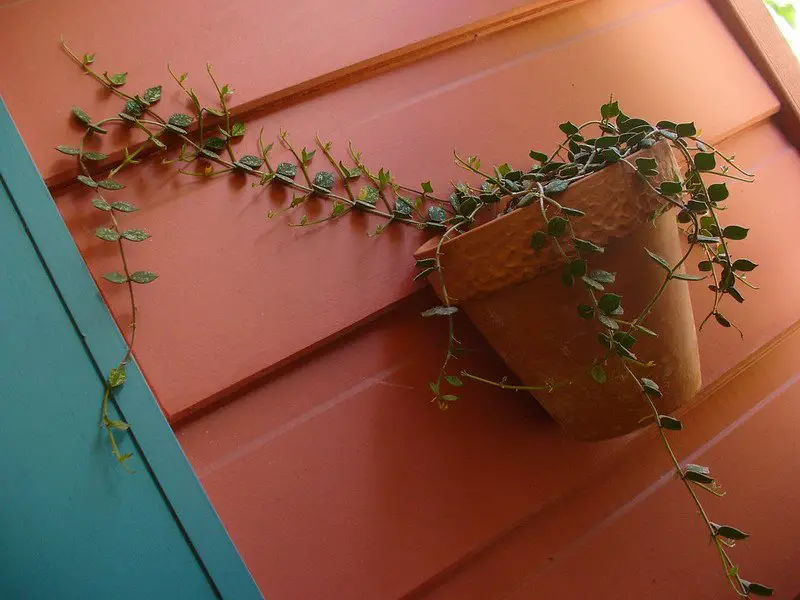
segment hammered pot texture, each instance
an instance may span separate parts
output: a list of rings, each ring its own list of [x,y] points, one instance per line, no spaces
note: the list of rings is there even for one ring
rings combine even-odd
[[[537,399],[570,436],[589,441],[619,436],[646,425],[650,411],[639,390],[615,358],[606,364],[608,379],[603,385],[595,382],[587,372],[594,359],[604,353],[597,341],[598,323],[579,318],[576,307],[588,300],[582,285],[567,287],[561,281],[559,256],[554,252],[534,252],[529,245],[531,234],[545,224],[537,206],[523,208],[488,223],[443,244],[442,266],[449,295],[459,305],[520,380],[527,385],[541,385],[547,380],[567,383],[550,392],[534,392]],[[651,225],[648,218],[661,201],[627,165],[615,164],[571,186],[557,200],[564,205],[583,210],[588,216],[573,220],[577,235],[606,247],[605,253],[590,256],[590,268],[617,272],[617,280],[608,289],[622,296],[623,308],[635,316],[662,284],[665,272],[644,253],[646,247],[675,265],[683,253],[675,218],[668,213]],[[697,339],[687,281],[671,281],[645,325],[659,333],[658,339],[640,334],[633,351],[644,360],[653,360],[655,366],[637,372],[658,382],[664,395],[655,401],[662,414],[670,413],[693,397],[700,388],[700,371]],[[633,157],[650,156],[656,159],[660,179],[679,180],[678,168],[668,144],[661,142]],[[435,249],[436,240],[431,240],[418,250],[417,258],[430,257]],[[439,294],[438,277],[429,278]]]

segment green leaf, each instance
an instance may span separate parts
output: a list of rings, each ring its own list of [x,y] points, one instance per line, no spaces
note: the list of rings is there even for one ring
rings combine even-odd
[[[709,199],[713,202],[718,202],[723,201],[728,198],[729,192],[725,183],[715,183],[717,184],[712,184],[707,188]]]
[[[645,248],[645,250],[649,257],[660,266],[667,271],[671,271],[671,268],[669,264],[665,259]]]
[[[436,268],[433,267],[422,270],[412,279],[415,281],[419,279],[423,278],[432,273],[436,271]]]
[[[135,124],[137,121],[137,119],[129,114],[125,112],[122,112],[118,113],[119,118],[120,117],[131,123]]]
[[[677,272],[672,275],[672,279],[688,281],[700,281],[705,279],[708,277],[705,275],[697,275]]]
[[[148,239],[152,236],[143,230],[139,229],[129,229],[122,232],[122,237],[130,241],[136,242],[140,242]]]
[[[425,194],[431,194],[433,193],[433,189],[430,181],[425,181],[427,182],[422,182],[421,186],[422,190]]]
[[[541,231],[535,231],[531,238],[530,245],[534,250],[539,251],[547,245],[548,241],[548,236],[545,232]]]
[[[205,148],[203,148],[200,152],[201,155],[209,159],[213,160],[220,159],[219,155]]]
[[[370,206],[375,206],[380,196],[378,191],[375,187],[371,186],[363,186],[359,192],[358,197],[359,201]]]
[[[545,195],[550,196],[554,196],[559,194],[565,191],[569,186],[569,182],[565,180],[559,179],[554,179],[546,184],[544,187],[544,191]]]
[[[441,396],[440,395],[440,399],[448,402],[452,402],[458,400],[459,396],[451,394],[446,394]]]
[[[78,121],[86,125],[91,125],[91,118],[84,110],[77,106],[72,106],[72,113]]]
[[[695,464],[687,464],[683,472],[684,478],[693,482],[707,485],[714,483],[714,478],[710,475],[710,471],[707,467]]]
[[[87,160],[98,161],[106,160],[109,156],[101,152],[85,152],[82,157]]]
[[[747,259],[738,259],[732,265],[733,269],[738,271],[749,272],[754,270],[758,265]]]
[[[594,144],[596,148],[603,148],[601,149],[609,148],[615,146],[619,143],[619,136],[603,136],[596,139],[595,144]]]
[[[579,128],[574,124],[569,121],[559,124],[559,129],[564,133],[569,136],[579,133]]]
[[[613,147],[606,149],[602,150],[599,154],[600,154],[601,159],[609,163],[614,163],[620,160],[621,154],[617,147]]]
[[[277,174],[290,179],[294,179],[296,176],[299,168],[295,164],[286,162],[282,162],[276,166],[276,172]]]
[[[597,382],[602,384],[607,381],[607,374],[604,368],[600,364],[596,364],[591,367],[590,372],[591,377]]]
[[[233,137],[241,137],[245,135],[246,131],[246,127],[245,123],[241,122],[236,122],[231,125],[231,129],[230,134]]]
[[[616,332],[613,337],[615,342],[630,350],[634,346],[636,342],[636,338],[628,333],[624,332]]]
[[[127,282],[128,280],[125,275],[118,272],[113,272],[109,273],[103,274],[103,278],[112,283],[118,284],[122,284]]]
[[[547,228],[548,234],[552,236],[557,238],[562,236],[566,231],[568,224],[568,220],[562,217],[557,216],[550,219],[547,224]]]
[[[698,171],[711,171],[715,168],[716,164],[715,155],[712,153],[707,153],[699,152],[694,156],[694,160],[695,166]]]
[[[740,581],[746,593],[762,597],[771,597],[774,593],[774,589],[756,582],[751,582],[740,578]]]
[[[105,199],[99,198],[92,199],[92,203],[98,210],[105,211],[110,211],[113,207],[104,200]]]
[[[450,375],[446,375],[445,380],[451,385],[457,387],[461,387],[463,384],[463,382],[459,377]]]
[[[620,114],[618,103],[617,101],[612,101],[602,105],[601,108],[601,117],[604,119],[610,119],[616,117]]]
[[[712,522],[711,524],[716,536],[720,536],[731,540],[740,541],[748,538],[750,535],[734,527],[726,525],[720,525]]]
[[[333,217],[337,217],[345,213],[348,205],[343,202],[338,201],[334,201],[331,216]]]
[[[661,428],[675,431],[682,430],[682,424],[679,419],[664,415],[659,415],[658,418],[659,424]]]
[[[125,365],[123,364],[116,368],[111,369],[109,373],[108,379],[108,383],[109,387],[114,388],[118,387],[124,384],[127,378]]]
[[[597,281],[592,278],[587,276],[583,276],[582,281],[589,287],[599,291],[603,291],[605,289],[603,285]]]
[[[682,190],[682,186],[680,182],[672,181],[662,181],[659,187],[661,193],[665,195],[675,195],[679,194]]]
[[[742,240],[746,238],[748,233],[749,229],[736,225],[729,225],[724,228],[722,233],[725,238],[733,240]]]
[[[264,163],[263,159],[253,155],[245,155],[241,157],[236,161],[240,163],[251,169],[257,169],[261,167]]]
[[[604,314],[598,314],[597,317],[599,322],[609,329],[616,330],[619,328],[619,324],[615,320],[608,316]]]
[[[92,53],[87,53],[83,55],[82,62],[84,65],[88,65],[92,64],[95,60],[96,54]]]
[[[106,228],[99,228],[95,230],[95,236],[105,241],[112,242],[117,242],[120,238],[120,234],[112,229]]]
[[[428,210],[428,221],[435,223],[444,223],[447,219],[447,214],[445,210],[440,206],[430,206]],[[377,189],[376,192],[377,195]]]
[[[215,116],[220,117],[224,117],[225,113],[224,111],[215,107],[203,107],[203,110]],[[194,89],[190,90],[192,95],[192,99],[197,103],[197,98],[195,93],[194,95]]]
[[[159,85],[146,89],[143,95],[143,98],[147,103],[152,104],[157,102],[161,99],[162,93],[162,86]]]
[[[335,177],[334,173],[327,171],[320,171],[315,174],[313,181],[313,185],[317,188],[319,188],[328,192],[333,188],[335,181]]]
[[[413,212],[413,207],[412,200],[409,198],[398,196],[395,201],[394,211],[393,211],[395,215],[403,218],[410,217]]]
[[[111,208],[120,212],[128,213],[137,211],[138,209],[137,207],[129,203],[120,201],[121,202],[114,202],[110,204]]]
[[[718,312],[714,312],[714,316],[716,321],[723,327],[724,327],[728,328],[732,326],[729,320],[722,315],[722,314]]]
[[[307,151],[306,148],[302,148],[301,153],[301,162],[305,165],[309,165],[314,156],[317,150]]]
[[[140,117],[144,114],[144,110],[141,104],[135,100],[127,100],[125,106],[123,110],[124,113],[136,118]]]
[[[675,125],[675,131],[679,137],[688,137],[697,135],[697,131],[694,122],[689,122]]]
[[[588,276],[595,281],[605,284],[610,284],[615,282],[616,274],[602,270],[593,270]]]
[[[106,422],[106,426],[114,429],[122,431],[126,431],[130,429],[130,425],[124,421],[118,420],[108,419]]]
[[[168,118],[168,123],[174,126],[181,128],[185,128],[192,124],[194,118],[186,114],[180,113],[175,113]]]
[[[130,279],[134,282],[140,284],[146,284],[151,282],[158,278],[158,275],[152,272],[148,271],[136,271],[130,275]]]
[[[422,312],[421,316],[425,317],[438,316],[449,316],[454,314],[458,312],[458,308],[454,306],[437,306]]]
[[[124,188],[125,186],[113,180],[109,179],[105,179],[100,181],[96,182],[98,187],[108,190],[119,190]]]
[[[579,316],[584,319],[589,320],[593,319],[594,315],[594,308],[586,304],[581,304],[577,306],[577,311]]]
[[[578,277],[586,276],[587,261],[583,259],[578,258],[570,261],[569,265],[571,274]]]
[[[549,158],[549,155],[537,151],[531,150],[529,153],[530,158],[538,162],[543,163],[547,162]]]
[[[647,395],[655,397],[659,397],[662,395],[660,390],[658,384],[652,380],[647,378],[641,378],[641,382],[644,391]]]
[[[81,151],[77,148],[70,147],[62,145],[58,145],[55,149],[60,152],[64,154],[71,155],[79,155]]]
[[[91,188],[97,188],[98,184],[90,177],[82,175],[77,176],[77,180],[83,184]]]
[[[622,121],[618,120],[618,125],[619,129],[622,133],[626,133],[631,131],[640,129],[645,130],[652,129],[652,126],[646,121],[642,119],[638,118],[628,118]]]
[[[561,209],[563,213],[572,216],[580,217],[585,216],[584,212],[578,209],[562,206]]]
[[[586,252],[599,253],[603,253],[605,249],[590,241],[578,238],[572,238],[572,242],[578,250]]]
[[[126,82],[127,76],[127,72],[123,73],[119,73],[110,75],[106,71],[104,74],[107,79],[113,86],[118,87],[124,85]]]
[[[604,313],[610,314],[617,310],[621,304],[621,296],[611,293],[607,293],[602,296],[598,302],[598,306]]]
[[[217,152],[219,152],[225,149],[227,144],[226,140],[216,136],[212,136],[207,139],[204,143],[204,148]]]
[[[637,158],[635,162],[636,163],[636,167],[640,174],[647,177],[654,176],[658,174],[657,167],[657,163],[655,159],[651,158]]]

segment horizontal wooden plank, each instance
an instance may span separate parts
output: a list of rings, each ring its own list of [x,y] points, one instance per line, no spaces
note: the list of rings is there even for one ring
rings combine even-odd
[[[800,63],[788,42],[781,33],[764,3],[760,0],[710,0],[710,2],[737,41],[762,74],[780,100],[781,106],[779,121],[782,130],[787,137],[796,147],[800,147]]]
[[[480,154],[485,164],[517,158],[526,164],[528,149],[553,147],[559,135],[555,123],[593,118],[612,90],[629,112],[651,118],[695,119],[710,139],[728,135],[776,111],[777,101],[703,0],[664,1],[599,0],[530,23],[430,59],[249,122],[250,131],[288,129],[297,145],[310,143],[316,130],[330,135],[342,156],[348,138],[354,140],[374,169],[382,164],[411,185],[432,177],[437,190],[463,176],[451,162],[452,149]],[[356,217],[318,228],[300,230],[286,226],[300,219],[299,212],[267,222],[265,213],[289,202],[282,190],[254,191],[242,179],[217,179],[207,182],[172,174],[161,165],[150,165],[120,178],[131,186],[117,195],[146,207],[125,219],[126,225],[148,228],[154,238],[130,249],[132,265],[161,273],[158,282],[139,289],[140,323],[137,357],[166,412],[175,420],[236,387],[281,365],[381,311],[413,291],[411,253],[424,239],[415,231],[393,227],[377,240],[365,237],[378,223]],[[82,189],[69,189],[58,196],[58,203],[95,276],[118,268],[114,253],[91,234],[103,221]],[[696,60],[697,48],[650,43],[650,32],[667,26],[703,43],[710,67]],[[100,284],[122,327],[129,318],[124,290]],[[238,152],[256,151],[253,140],[240,143]],[[308,212],[320,217],[324,208],[316,200]],[[720,108],[719,97],[729,98]]]
[[[537,507],[574,485],[576,469],[584,475],[599,468],[630,442],[627,438],[593,446],[566,440],[529,395],[466,385],[462,400],[446,413],[431,405],[427,381],[437,370],[445,348],[445,322],[432,323],[417,316],[435,300],[427,290],[395,312],[298,363],[261,386],[254,387],[232,402],[180,427],[177,434],[222,519],[259,585],[277,597],[292,599],[319,598],[397,598],[470,549],[480,545]],[[467,345],[478,351],[462,361],[462,366],[494,379],[509,373],[467,323],[458,328]]]
[[[582,478],[585,485],[534,514],[499,540],[403,597],[407,600],[480,600],[488,597],[519,598],[542,597],[638,599],[643,598],[726,598],[731,592],[688,498],[674,479],[654,436],[643,436],[622,453],[612,473],[600,473],[596,478]],[[795,598],[800,588],[800,578],[793,566],[800,558],[794,541],[798,534],[796,521],[783,519],[784,507],[798,503],[798,487],[781,483],[797,468],[796,456],[786,456],[781,441],[796,434],[799,391],[796,355],[800,350],[800,328],[794,327],[792,332],[766,355],[683,417],[685,430],[672,436],[682,458],[708,466],[729,493],[721,501],[705,502],[713,519],[738,526],[752,535],[730,552],[745,577],[776,587],[776,597]]]
[[[2,90],[16,122],[28,140],[34,159],[49,185],[60,184],[75,168],[51,150],[74,135],[77,129],[68,118],[71,104],[79,102],[93,116],[107,111],[108,94],[92,89],[95,83],[80,77],[78,67],[69,61],[57,44],[62,33],[77,52],[98,52],[95,67],[101,72],[129,71],[129,88],[140,91],[161,82],[169,89],[161,103],[162,110],[186,110],[186,97],[177,92],[166,70],[167,60],[180,72],[191,72],[190,82],[208,105],[213,105],[216,94],[205,73],[205,62],[212,61],[226,81],[235,82],[236,93],[231,99],[234,112],[242,112],[280,101],[439,52],[583,0],[470,0],[441,2],[433,8],[408,0],[321,3],[308,1],[282,5],[253,2],[214,3],[208,0],[193,2],[142,2],[133,7],[119,0],[99,3],[89,0],[66,3],[43,0],[33,0],[0,7],[5,34],[0,42],[0,72],[5,73]],[[122,149],[123,138],[106,139],[101,147],[108,155]],[[263,25],[255,33],[249,25],[255,17]]]
[[[669,462],[651,431],[607,442],[588,444],[568,440],[529,396],[468,383],[449,412],[441,412],[429,403],[428,380],[436,373],[445,348],[445,323],[421,319],[416,314],[436,301],[428,291],[422,291],[394,312],[255,385],[230,402],[178,426],[178,437],[259,585],[284,598],[433,598],[474,599],[504,597],[534,574],[548,582],[548,598],[558,582],[578,589],[589,582],[573,575],[581,570],[569,553],[585,544],[596,554],[603,536],[590,543],[583,538],[657,482],[659,491],[645,515],[683,540],[681,552],[662,559],[689,577],[716,573],[709,547],[699,535],[690,504],[668,471]],[[776,583],[792,582],[791,569],[772,568],[770,547],[780,532],[777,523],[751,519],[750,505],[778,491],[792,493],[771,466],[783,452],[779,443],[765,453],[749,451],[757,434],[726,447],[726,457],[700,454],[695,460],[708,460],[731,492],[725,513],[756,535],[763,553],[742,558],[752,576],[778,576]],[[714,392],[685,416],[687,430],[675,437],[682,457],[702,446],[792,375],[800,333],[795,333],[792,348],[774,370],[774,354]],[[458,323],[458,332],[472,351],[457,366],[496,380],[509,372],[466,321]],[[604,578],[622,577],[635,564],[636,586],[657,578],[658,589],[671,589],[675,582],[664,579],[652,561],[632,555],[626,561],[607,564]],[[704,372],[733,368],[730,354],[707,348],[702,355]],[[641,540],[639,520],[615,531],[622,549]],[[750,354],[757,349],[749,336],[744,343],[726,338],[724,345],[743,345]],[[747,481],[763,468],[770,475],[751,488]],[[724,580],[711,577],[703,584],[714,590],[724,590]],[[779,414],[786,427],[796,427],[796,418]],[[736,464],[743,451],[751,457],[744,466]],[[769,298],[754,298],[762,311]],[[641,594],[608,598],[662,597]],[[547,573],[555,564],[559,578]],[[641,551],[656,552],[654,543]]]

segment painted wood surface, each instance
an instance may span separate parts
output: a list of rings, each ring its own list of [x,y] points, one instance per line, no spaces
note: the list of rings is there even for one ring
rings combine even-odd
[[[310,142],[317,130],[333,139],[342,153],[350,137],[369,159],[390,167],[400,180],[415,184],[433,176],[435,188],[442,189],[449,180],[464,177],[451,163],[452,149],[479,154],[486,164],[517,156],[524,161],[530,147],[552,147],[560,135],[554,123],[592,118],[611,90],[631,113],[653,118],[696,119],[711,140],[728,135],[778,110],[776,100],[708,6],[699,0],[629,2],[621,0],[599,0],[535,21],[471,45],[248,122],[251,131],[288,129],[298,144]],[[227,179],[199,182],[155,165],[118,178],[130,187],[119,194],[148,207],[126,219],[151,231],[153,239],[132,249],[133,264],[160,272],[161,280],[139,293],[142,315],[137,355],[166,413],[175,420],[288,362],[392,305],[414,289],[412,253],[424,238],[414,231],[395,229],[372,241],[365,237],[378,223],[359,217],[316,229],[298,230],[287,226],[301,215],[297,213],[267,222],[265,213],[289,202],[282,190],[252,191],[243,180]],[[114,254],[92,235],[101,217],[93,209],[83,188],[59,193],[57,201],[96,278],[117,267]],[[651,30],[660,27],[684,29],[689,37],[704,40],[716,66],[711,70],[696,61],[694,47],[648,43]],[[127,302],[122,291],[100,284],[119,322],[127,321]],[[677,80],[697,91],[689,95],[670,87]],[[731,99],[721,110],[716,100],[721,92]],[[254,142],[244,142],[237,151],[255,151]],[[322,205],[311,206],[311,216],[322,214]]]
[[[330,85],[367,69],[379,69],[383,63],[422,53],[432,40],[444,45],[462,33],[468,39],[481,29],[513,24],[556,5],[574,4],[577,0],[447,0],[428,5],[408,0],[350,0],[326,3],[310,0],[287,3],[274,1],[200,2],[161,2],[153,0],[137,3],[135,9],[119,0],[98,3],[92,0],[65,3],[54,0],[29,0],[0,7],[5,34],[0,42],[0,73],[16,73],[15,78],[3,77],[1,89],[20,128],[32,137],[31,153],[48,182],[59,179],[59,173],[73,164],[59,160],[49,150],[75,132],[68,119],[72,99],[63,96],[64,89],[75,89],[76,73],[67,67],[58,44],[61,35],[86,52],[98,52],[97,65],[112,73],[129,70],[129,83],[143,89],[167,80],[166,64],[169,60],[178,71],[191,73],[190,84],[211,103],[216,93],[204,75],[206,62],[212,61],[238,91],[232,100],[236,112]],[[86,80],[87,92],[81,103],[91,114],[106,110],[107,94],[96,92]],[[186,109],[185,97],[169,92],[162,103],[174,111]],[[111,142],[109,147],[119,149],[120,139]]]
[[[428,403],[427,381],[444,352],[444,332],[417,317],[434,297],[410,284],[410,254],[422,240],[413,232],[391,231],[372,241],[365,236],[377,223],[359,219],[309,231],[287,228],[300,214],[267,223],[264,213],[289,201],[277,191],[258,193],[231,179],[200,185],[148,166],[120,194],[147,206],[128,222],[148,228],[155,237],[135,249],[136,266],[156,269],[163,277],[139,293],[143,316],[138,358],[212,500],[259,584],[277,598],[497,598],[548,597],[669,598],[718,598],[726,590],[688,504],[669,477],[663,454],[648,432],[600,444],[582,445],[565,438],[530,398],[472,386],[453,410],[443,414]],[[247,116],[250,130],[287,128],[301,145],[319,131],[343,147],[348,138],[411,184],[433,176],[437,189],[461,175],[448,165],[453,147],[491,163],[554,144],[560,120],[590,118],[611,91],[629,111],[650,118],[694,119],[710,139],[729,138],[724,147],[757,172],[757,184],[732,186],[729,219],[753,225],[749,239],[739,246],[760,266],[753,277],[762,287],[759,297],[729,311],[748,334],[743,342],[733,331],[710,329],[701,335],[704,378],[716,391],[685,417],[690,433],[678,439],[682,452],[707,459],[732,491],[714,510],[757,535],[736,551],[752,576],[777,585],[783,598],[798,591],[795,526],[774,518],[796,503],[796,486],[785,485],[796,466],[781,445],[795,436],[794,339],[734,378],[728,371],[798,319],[798,293],[784,275],[798,257],[781,239],[793,236],[800,158],[769,117],[783,107],[707,2],[700,0],[592,0],[368,79],[339,82],[338,87]],[[141,56],[137,83],[164,82],[162,59],[182,56],[195,81],[206,59],[241,92],[260,99],[273,92],[273,72],[336,69],[333,58],[310,55],[290,65],[267,57],[257,36],[222,47],[216,38],[200,56],[195,41],[214,21],[196,19],[196,32],[157,42]],[[95,277],[117,265],[91,235],[98,222],[83,192],[60,190],[56,201]],[[47,146],[68,141],[69,126],[48,142],[22,92],[9,91],[2,77],[3,93],[14,98],[46,167],[62,173],[71,166],[46,156]],[[491,378],[509,374],[467,322],[459,324],[473,352],[462,365]],[[66,65],[59,84],[65,96],[102,104],[103,96]],[[111,35],[92,30],[91,45],[106,58],[133,65],[133,50],[106,52]],[[123,299],[104,285],[104,295],[121,325],[129,319]],[[365,28],[374,45],[397,41],[393,31]],[[64,17],[74,44],[90,26]],[[653,31],[668,31],[687,43],[653,43]],[[242,62],[226,58],[246,45],[255,53]],[[707,293],[697,288],[695,308],[699,316]],[[143,20],[141,31],[157,31],[161,24]],[[252,75],[251,59],[270,67]],[[659,546],[653,535],[668,534],[673,541]],[[245,2],[224,7],[234,18]],[[176,48],[173,39],[193,40],[191,47]],[[753,455],[753,439],[767,442]],[[35,36],[19,42],[31,49]],[[666,570],[650,569],[662,559]]]
[[[200,486],[135,363],[127,367],[127,379],[112,408],[112,418],[122,418],[132,425],[133,436],[122,434],[121,451],[137,455],[128,463],[140,472],[130,475],[117,465],[111,454],[105,434],[98,424],[104,376],[124,353],[123,341],[46,189],[13,125],[4,105],[0,102],[0,172],[3,196],[1,202],[4,249],[0,262],[0,289],[3,297],[0,384],[7,400],[0,430],[3,455],[14,458],[3,472],[2,497],[3,547],[0,582],[1,598],[97,598],[113,588],[118,597],[223,598],[259,599],[261,595]]]
[[[78,599],[101,597],[112,588],[116,598],[167,597],[193,599],[214,599],[220,597],[192,551],[151,473],[137,461],[138,475],[129,475],[116,465],[98,422],[98,404],[104,386],[16,211],[6,186],[0,187],[0,233],[3,239],[3,259],[0,263],[0,292],[2,299],[0,349],[0,387],[3,391],[3,414],[0,420],[0,452],[7,458],[0,479],[0,527],[4,533],[0,556],[0,597],[12,599],[49,600],[53,598]],[[124,439],[122,452],[139,451],[131,439]]]

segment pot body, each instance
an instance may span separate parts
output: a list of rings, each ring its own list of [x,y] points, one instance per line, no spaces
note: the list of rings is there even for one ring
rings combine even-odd
[[[596,337],[603,329],[598,322],[579,318],[576,305],[589,302],[580,279],[570,288],[561,283],[560,258],[553,249],[534,252],[530,247],[531,234],[545,226],[538,205],[516,210],[442,244],[442,269],[451,302],[463,309],[492,346],[525,385],[538,386],[549,380],[566,383],[549,392],[535,392],[536,398],[567,433],[580,440],[598,440],[622,435],[652,422],[651,411],[635,383],[625,371],[620,360],[612,358],[606,362],[607,381],[601,385],[590,376],[589,369],[595,359],[606,354]],[[652,224],[648,218],[661,201],[628,166],[620,164],[607,167],[573,185],[557,199],[561,204],[583,210],[587,216],[573,220],[577,236],[606,247],[604,254],[589,255],[589,267],[617,273],[616,282],[606,290],[620,295],[627,317],[634,318],[661,287],[666,272],[645,254],[645,247],[675,265],[683,254],[676,220],[667,214]],[[650,368],[633,367],[636,374],[657,381],[664,396],[655,400],[661,414],[668,414],[692,398],[700,388],[700,371],[697,339],[687,281],[672,280],[644,325],[658,333],[657,339],[640,333],[632,350],[643,360],[656,363]],[[660,180],[679,180],[679,173],[670,147],[663,141],[637,155],[656,158]],[[437,240],[432,240],[417,251],[418,259],[434,254]],[[439,294],[437,274],[429,278]]]

